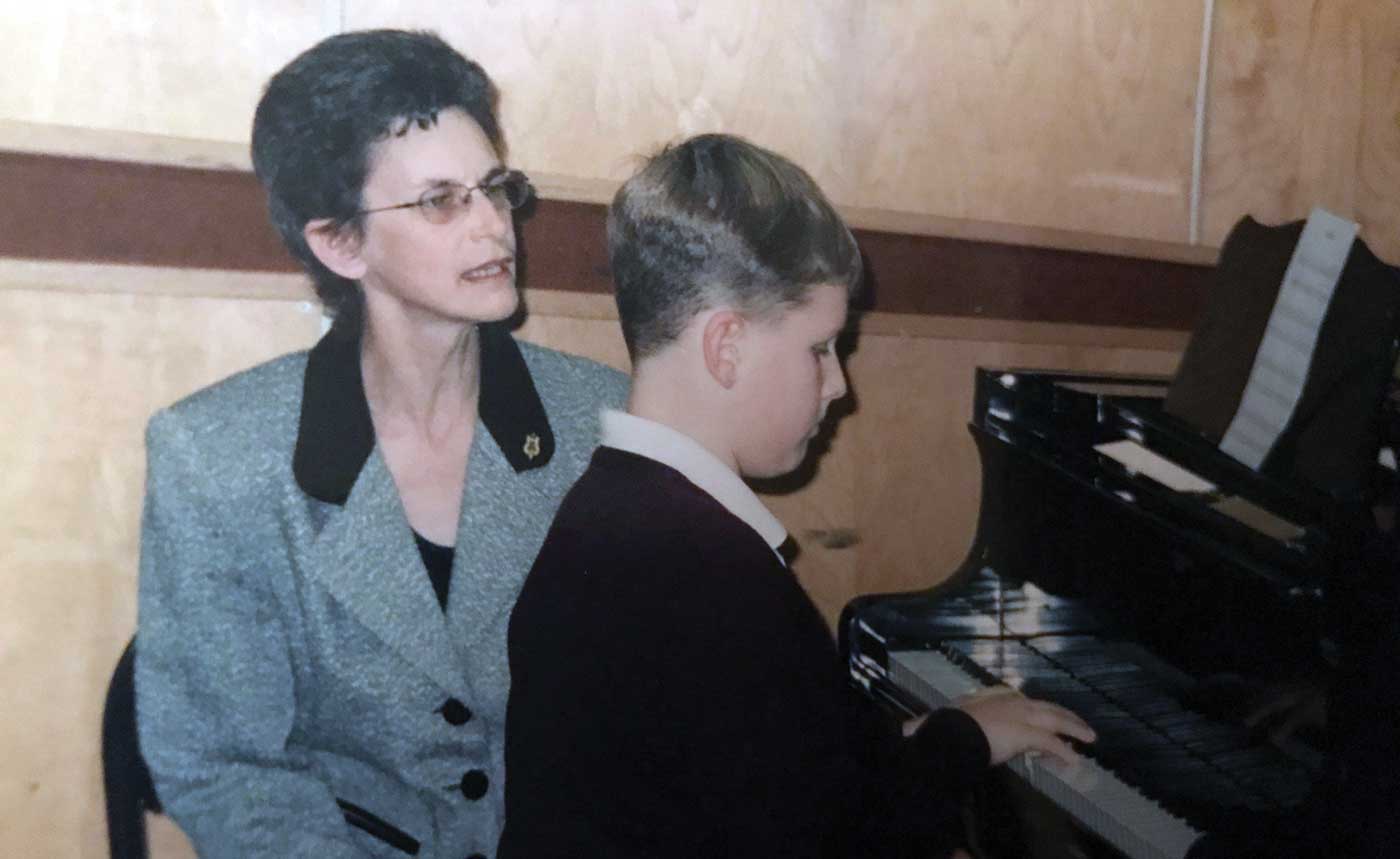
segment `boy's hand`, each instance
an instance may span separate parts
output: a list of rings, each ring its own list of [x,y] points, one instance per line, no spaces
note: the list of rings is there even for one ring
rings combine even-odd
[[[1076,762],[1080,757],[1066,738],[1072,738],[1086,743],[1095,741],[1096,735],[1092,728],[1073,712],[1052,703],[1031,699],[1008,687],[999,686],[961,698],[954,704],[976,720],[986,737],[991,751],[991,766],[999,765],[1021,753],[1031,751],[1048,753],[1068,764]]]

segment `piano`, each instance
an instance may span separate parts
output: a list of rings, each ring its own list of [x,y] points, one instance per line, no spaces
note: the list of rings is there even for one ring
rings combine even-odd
[[[1100,736],[1077,767],[1025,756],[1008,764],[1015,777],[1069,816],[1085,842],[1103,855],[1180,859],[1192,854],[1204,833],[1230,828],[1241,819],[1286,820],[1305,804],[1325,765],[1321,738],[1306,733],[1280,741],[1245,726],[1243,716],[1258,693],[1303,666],[1337,660],[1325,591],[1346,539],[1349,512],[1331,496],[1260,474],[1224,455],[1208,439],[1162,410],[1169,380],[980,368],[970,429],[982,462],[982,499],[976,535],[966,561],[944,584],[928,591],[858,597],[845,608],[837,630],[852,680],[869,695],[901,714],[916,715],[986,685],[1001,683],[1075,710]]]

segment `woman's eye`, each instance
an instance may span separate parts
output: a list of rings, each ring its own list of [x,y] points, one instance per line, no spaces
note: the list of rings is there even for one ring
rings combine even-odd
[[[440,211],[450,209],[456,205],[457,195],[454,191],[442,190],[425,196],[421,201],[421,205],[428,209]]]
[[[820,356],[824,356],[831,353],[831,343],[823,343],[812,347],[813,354]]]

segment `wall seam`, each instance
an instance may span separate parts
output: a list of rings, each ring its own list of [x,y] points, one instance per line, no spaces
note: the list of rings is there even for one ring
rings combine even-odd
[[[1214,9],[1214,0],[1205,0],[1204,5],[1202,34],[1195,105],[1195,110],[1189,221],[1188,231],[1190,245],[1200,244],[1201,211],[1208,89],[1209,68],[1212,40]]]

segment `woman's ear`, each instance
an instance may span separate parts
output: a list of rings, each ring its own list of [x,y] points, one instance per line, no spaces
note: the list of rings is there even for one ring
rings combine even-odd
[[[362,245],[361,238],[349,225],[338,225],[330,219],[316,219],[307,223],[303,230],[303,235],[308,245],[318,260],[327,268],[337,275],[352,280],[358,280],[363,277],[367,267],[360,254]]]
[[[741,314],[729,308],[721,308],[712,312],[704,322],[701,342],[705,368],[718,384],[727,389],[732,388],[737,381],[742,340],[747,328],[747,322]]]

